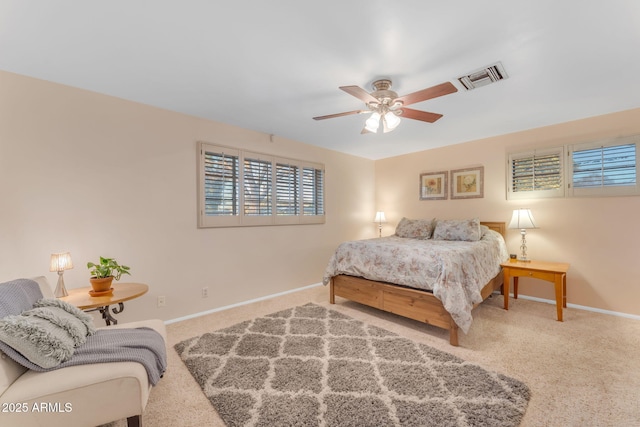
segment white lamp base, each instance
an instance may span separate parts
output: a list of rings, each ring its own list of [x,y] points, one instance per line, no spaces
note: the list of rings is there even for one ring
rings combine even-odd
[[[54,292],[54,296],[57,298],[68,296],[68,293],[65,287],[63,276],[63,271],[59,271],[58,274],[58,279],[56,287]]]

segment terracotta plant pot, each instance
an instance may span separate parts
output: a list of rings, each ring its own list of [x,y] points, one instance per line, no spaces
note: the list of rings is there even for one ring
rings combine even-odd
[[[90,281],[94,292],[106,292],[110,290],[113,279],[113,275],[105,278],[90,278]]]

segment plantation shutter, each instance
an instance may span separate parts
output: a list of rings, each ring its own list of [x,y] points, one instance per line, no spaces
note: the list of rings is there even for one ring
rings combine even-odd
[[[569,165],[572,179],[570,193],[575,196],[609,196],[638,194],[637,171],[637,144],[638,136],[631,136],[612,140],[581,144],[577,144],[569,147]]]
[[[243,176],[244,192],[244,214],[248,216],[270,216],[272,213],[272,205],[271,201],[272,193],[272,163],[268,160],[255,159],[245,157],[244,162]]]
[[[560,156],[556,154],[538,156],[534,155],[527,158],[514,159],[512,162],[512,174],[513,178],[512,187],[512,191],[517,192],[527,191],[554,190],[560,187],[562,180],[561,173],[562,169]]]
[[[295,165],[276,163],[276,215],[289,216],[298,215],[300,211],[299,194],[299,168]]]
[[[221,153],[216,153],[204,151],[204,216],[229,216],[238,215],[239,211],[239,177],[238,156]]]
[[[636,185],[636,155],[635,144],[624,145],[583,150],[573,152],[573,187],[578,188],[601,187],[609,186],[630,185]]]
[[[540,152],[532,152],[515,154],[509,155],[508,180],[508,185],[507,194],[509,199],[515,199],[545,197],[556,197],[564,195],[563,180],[563,150],[559,148]]]
[[[324,164],[302,161],[199,142],[198,187],[198,227],[223,227],[316,224],[325,222],[324,187]]]
[[[325,214],[324,207],[324,170],[312,167],[303,167],[302,180],[303,215],[317,216]]]

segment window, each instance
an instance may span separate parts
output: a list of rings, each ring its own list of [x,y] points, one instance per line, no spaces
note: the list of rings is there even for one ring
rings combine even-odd
[[[299,167],[295,165],[279,163],[276,163],[276,215],[283,216],[298,215],[300,211],[300,204]]]
[[[235,150],[220,150],[220,152],[214,152],[202,151],[202,162],[203,202],[203,214],[206,216],[231,217],[239,215],[239,153]]]
[[[267,216],[271,215],[272,203],[271,205],[272,173],[272,165],[270,160],[264,160],[244,157],[244,170],[243,168],[244,184],[244,214],[248,216]]]
[[[553,197],[573,197],[640,195],[640,187],[637,181],[637,145],[640,140],[640,134],[626,137],[576,144],[567,146],[521,153],[508,154],[507,177],[507,199],[515,199]]]
[[[564,196],[562,147],[508,155],[508,177],[507,199],[514,199],[552,197],[560,197]]]
[[[312,167],[304,167],[302,174],[302,186],[303,208],[303,215],[305,216],[324,215],[324,204],[323,197],[319,196],[324,193],[324,170]]]
[[[568,147],[568,162],[570,179],[569,188],[570,195],[577,196],[609,196],[638,194],[636,151],[636,142],[639,137],[635,136],[612,140],[573,145]]]
[[[199,205],[199,227],[218,227],[264,225],[325,223],[324,201],[324,166],[320,164],[282,158],[204,143],[199,143]]]

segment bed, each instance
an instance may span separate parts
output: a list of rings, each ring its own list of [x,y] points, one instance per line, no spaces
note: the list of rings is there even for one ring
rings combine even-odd
[[[498,289],[504,294],[502,269],[499,264],[509,258],[504,242],[505,222],[481,222],[476,219],[481,234],[477,241],[466,242],[455,239],[442,242],[443,234],[436,235],[440,223],[432,225],[433,238],[406,238],[397,235],[404,218],[393,236],[342,243],[331,257],[323,278],[323,283],[330,285],[330,303],[334,305],[336,296],[432,325],[449,330],[450,345],[458,346],[458,329],[468,332],[471,322],[471,310]],[[361,245],[376,247],[373,254]],[[452,261],[442,253],[454,252]],[[440,246],[445,249],[427,247],[423,249],[422,245]],[[410,253],[415,253],[412,259],[404,258]],[[495,254],[492,246],[497,246]]]

